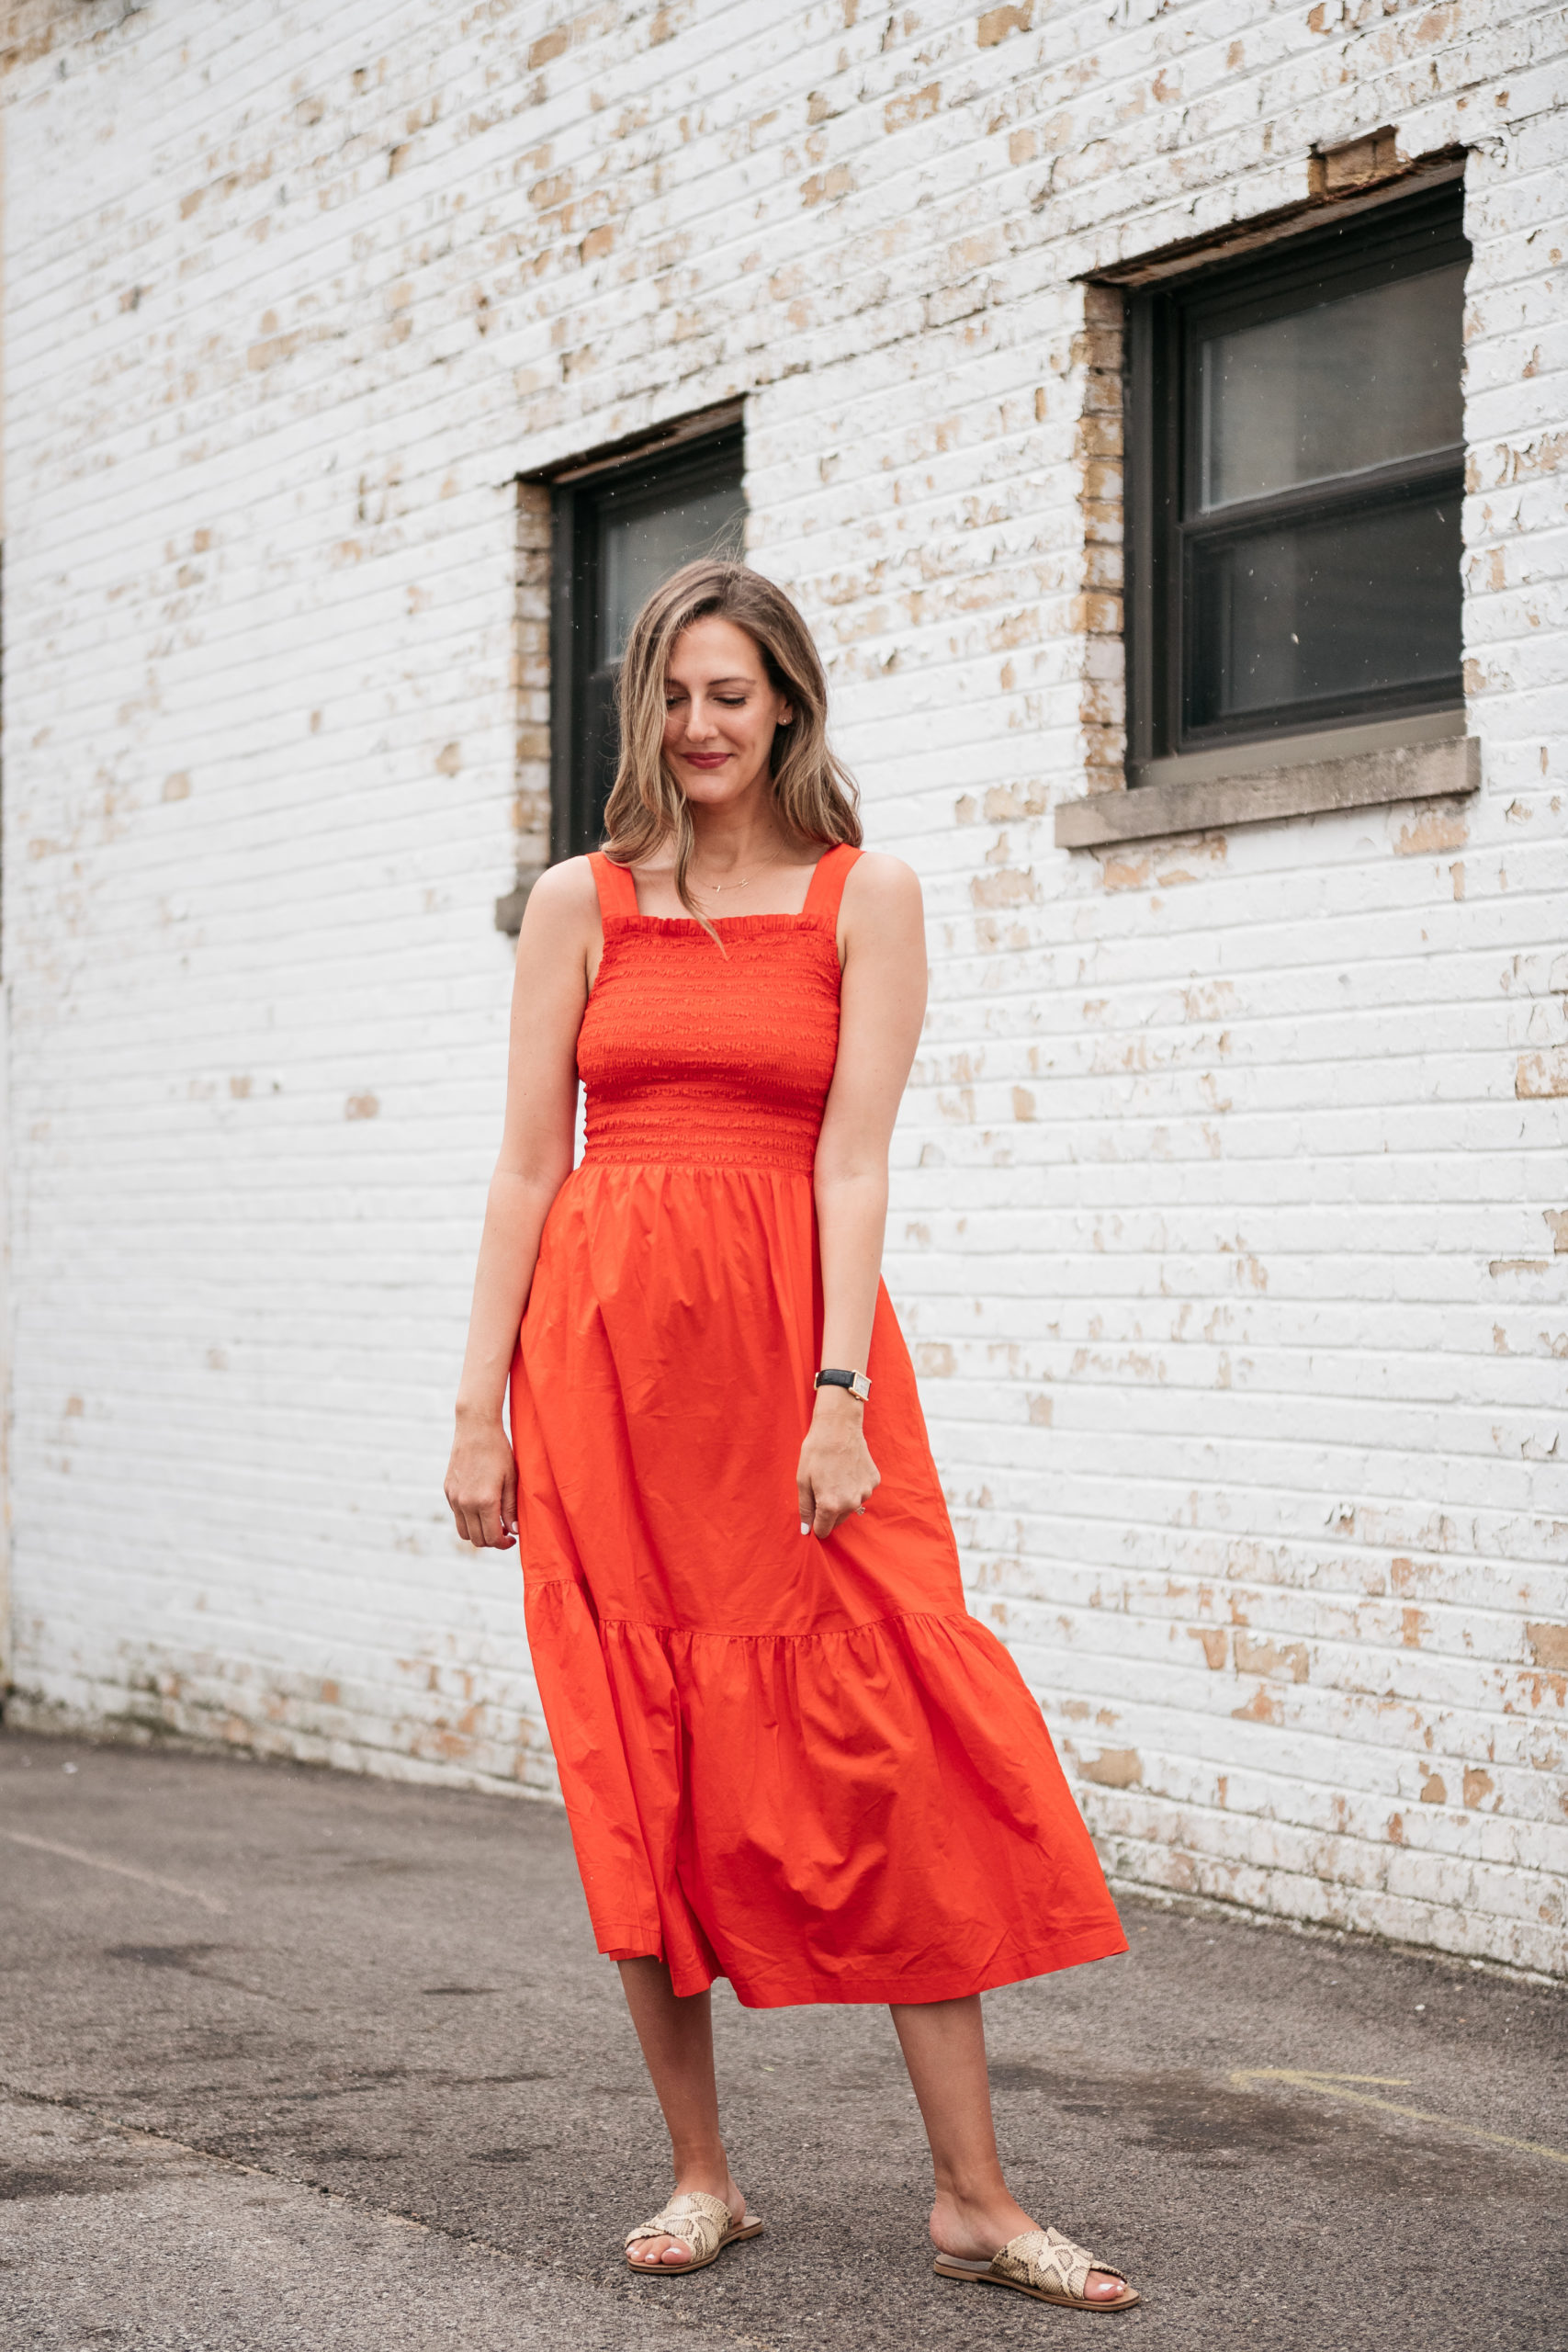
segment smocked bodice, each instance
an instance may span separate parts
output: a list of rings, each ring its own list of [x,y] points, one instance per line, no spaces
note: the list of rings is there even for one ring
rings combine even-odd
[[[604,952],[579,1035],[578,1068],[586,1090],[586,1164],[604,1162],[773,1167],[809,1175],[837,1053],[840,976],[834,932],[843,876],[858,853],[840,847],[820,860],[801,916],[734,916],[717,923],[724,952],[697,922],[641,916],[630,876],[597,854],[593,860],[603,914]]]

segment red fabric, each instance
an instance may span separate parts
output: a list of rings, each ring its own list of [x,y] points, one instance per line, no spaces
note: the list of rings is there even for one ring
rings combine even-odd
[[[825,1543],[799,1535],[795,1466],[811,1411],[822,1314],[809,1170],[838,1042],[837,904],[854,850],[823,857],[801,917],[729,917],[719,925],[725,952],[695,923],[640,917],[630,876],[596,856],[605,947],[578,1046],[588,1098],[588,1150],[549,1213],[513,1371],[512,1402],[530,1643],[598,1946],[615,1956],[662,1955],[682,1995],[727,1974],[746,2005],[947,1999],[1125,1950],[1121,1926],[1038,1709],[1004,1647],[964,1611],[954,1545],[906,1349],[886,1290],[878,1291],[864,1432],[883,1478],[868,1508]]]

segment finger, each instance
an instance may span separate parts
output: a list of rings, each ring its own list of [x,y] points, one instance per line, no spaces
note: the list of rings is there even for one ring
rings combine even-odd
[[[818,1505],[816,1510],[813,1521],[813,1532],[818,1540],[823,1540],[831,1535],[839,1522],[841,1513],[829,1510],[825,1505]]]
[[[515,1460],[510,1464],[504,1481],[502,1500],[502,1514],[504,1527],[514,1535],[518,1526],[518,1510],[517,1502],[518,1482]]]
[[[504,1532],[502,1523],[498,1506],[487,1503],[478,1515],[479,1533],[478,1540],[483,1548],[502,1548]]]
[[[816,1514],[816,1505],[814,1494],[809,1482],[797,1476],[797,1501],[801,1533],[806,1534],[811,1532]]]

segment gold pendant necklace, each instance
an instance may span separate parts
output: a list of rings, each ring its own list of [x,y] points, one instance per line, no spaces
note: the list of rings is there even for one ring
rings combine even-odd
[[[755,878],[755,870],[767,870],[765,868],[754,870],[752,875],[725,883],[715,881],[705,883],[697,879],[695,886],[698,889],[710,891],[716,895],[727,889],[732,891],[748,888],[750,879]],[[771,865],[779,863],[775,860],[766,862]]]

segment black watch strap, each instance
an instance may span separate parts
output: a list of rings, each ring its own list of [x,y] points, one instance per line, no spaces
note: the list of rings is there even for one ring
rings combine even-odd
[[[863,1373],[839,1368],[823,1368],[815,1374],[814,1388],[818,1389],[828,1386],[838,1386],[849,1390],[863,1403],[869,1396],[871,1385],[868,1376]]]

